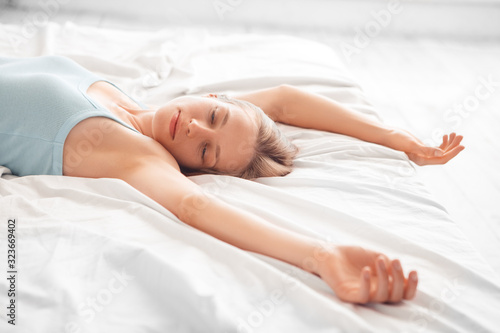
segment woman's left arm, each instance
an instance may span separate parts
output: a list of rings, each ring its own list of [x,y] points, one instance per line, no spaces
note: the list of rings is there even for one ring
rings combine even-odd
[[[412,161],[419,165],[436,164],[444,164],[457,155],[464,147],[460,145],[463,136],[458,136],[453,133],[444,136],[442,144],[438,147],[428,147],[417,138],[407,131],[383,124],[358,112],[351,111],[335,101],[319,95],[311,93],[289,85],[282,85],[274,88],[265,89],[242,95],[234,96],[235,98],[245,100],[258,106],[274,121],[301,127],[327,131],[351,136],[366,141],[386,146],[393,149],[405,152]]]

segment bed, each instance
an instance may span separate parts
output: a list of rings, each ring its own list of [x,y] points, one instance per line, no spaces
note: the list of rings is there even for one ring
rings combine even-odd
[[[404,270],[416,269],[419,273],[419,288],[415,299],[394,305],[379,304],[357,305],[341,302],[321,279],[284,262],[233,247],[185,224],[164,208],[123,182],[115,179],[90,179],[50,176],[14,177],[6,167],[0,167],[0,235],[2,277],[15,275],[15,297],[7,296],[12,283],[6,278],[0,279],[2,309],[1,332],[344,332],[493,332],[497,330],[500,305],[500,285],[491,267],[485,262],[441,205],[432,198],[404,153],[342,135],[281,125],[280,129],[300,148],[293,172],[285,177],[262,178],[252,181],[225,176],[203,175],[189,177],[206,191],[242,209],[258,215],[279,226],[337,244],[358,244],[401,259]],[[381,120],[379,115],[334,52],[324,45],[286,36],[235,35],[215,36],[198,29],[172,28],[152,32],[115,30],[51,23],[28,35],[24,26],[0,25],[0,56],[64,55],[112,81],[133,96],[151,105],[158,105],[178,95],[214,92],[236,93],[283,84],[295,85],[337,100],[353,110]],[[14,224],[15,220],[16,250],[15,274],[7,265],[7,243]],[[9,303],[12,298],[16,301],[15,327],[8,323]]]

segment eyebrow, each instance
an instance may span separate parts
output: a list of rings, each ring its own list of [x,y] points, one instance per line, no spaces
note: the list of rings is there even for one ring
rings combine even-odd
[[[216,169],[215,168],[219,161],[220,151],[220,145],[217,145],[216,152],[216,160],[212,168],[212,169]],[[229,108],[225,115],[220,127],[221,128],[227,123],[229,116]]]

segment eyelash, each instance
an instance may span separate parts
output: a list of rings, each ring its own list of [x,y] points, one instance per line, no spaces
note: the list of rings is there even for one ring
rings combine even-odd
[[[217,109],[218,108],[214,109],[211,115],[211,124],[214,124],[215,122],[215,114]]]
[[[207,149],[208,144],[206,142],[205,144],[202,151],[202,161],[204,161],[204,157]]]
[[[217,108],[212,111],[210,119],[211,119],[211,124],[214,124],[215,122],[215,116]],[[202,161],[204,161],[204,157],[206,153],[208,144],[206,142],[202,150]]]

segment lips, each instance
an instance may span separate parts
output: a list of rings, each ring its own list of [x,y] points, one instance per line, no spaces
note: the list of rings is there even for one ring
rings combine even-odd
[[[171,120],[170,123],[169,128],[172,139],[176,138],[175,137],[176,132],[177,128],[178,118],[179,120],[180,111],[177,112],[177,113],[173,115]]]

